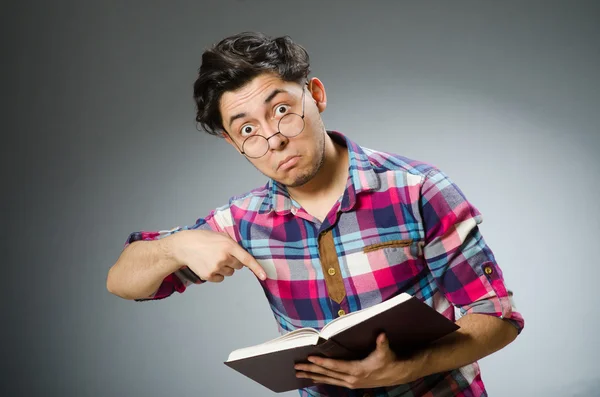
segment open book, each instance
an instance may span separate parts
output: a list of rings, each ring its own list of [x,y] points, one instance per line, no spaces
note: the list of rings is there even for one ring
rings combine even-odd
[[[390,344],[390,348],[400,355],[410,353],[425,346],[429,343],[458,329],[456,324],[426,304],[405,292],[376,305],[355,312],[349,313],[328,323],[319,331],[312,328],[303,328],[292,331],[282,336],[258,345],[239,349],[231,352],[225,364],[275,392],[283,392],[313,385],[312,380],[296,378],[294,364],[305,361],[310,354],[340,359],[360,359],[365,357],[375,349],[375,341],[380,332],[385,332]]]

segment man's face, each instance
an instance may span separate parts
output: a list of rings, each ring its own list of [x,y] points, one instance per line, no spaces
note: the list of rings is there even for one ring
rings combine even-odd
[[[309,87],[281,80],[277,75],[265,74],[258,76],[238,90],[225,92],[221,97],[220,108],[223,126],[229,135],[224,138],[239,151],[247,138],[257,134],[269,139],[269,148],[266,154],[259,158],[247,158],[264,175],[288,186],[294,187],[303,185],[317,173],[323,162],[325,131],[320,115],[326,105],[324,88],[318,79],[312,79]],[[289,138],[277,133],[279,120],[286,114],[291,113],[302,114],[304,96],[304,128],[299,135]]]

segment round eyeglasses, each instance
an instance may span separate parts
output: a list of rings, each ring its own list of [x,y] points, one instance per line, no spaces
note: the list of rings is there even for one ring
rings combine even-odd
[[[264,156],[269,151],[270,147],[269,140],[275,136],[280,134],[288,138],[291,138],[296,136],[303,132],[305,126],[304,115],[304,110],[305,90],[303,86],[302,99],[302,113],[301,115],[291,112],[284,115],[278,122],[278,131],[269,137],[267,138],[259,134],[252,135],[244,140],[240,152],[250,158],[259,158]]]

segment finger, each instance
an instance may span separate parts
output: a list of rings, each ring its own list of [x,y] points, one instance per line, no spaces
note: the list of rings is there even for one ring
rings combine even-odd
[[[344,373],[340,373],[317,365],[311,364],[297,364],[294,368],[299,371],[298,374],[307,374],[309,375],[316,374],[325,376],[343,381],[348,381],[349,375]]]
[[[307,378],[312,380],[316,383],[322,383],[339,386],[349,388],[351,389],[352,387],[350,384],[342,380],[321,375],[308,373],[302,373],[304,372],[296,374],[298,378]]]
[[[212,276],[208,278],[207,281],[212,282],[219,283],[223,281],[225,277],[219,274],[213,274],[215,275],[210,275]]]
[[[266,279],[266,274],[264,270],[252,255],[251,255],[239,245],[233,241],[234,246],[231,252],[231,255],[238,259],[242,264],[250,269],[259,279],[264,280]]]
[[[356,372],[358,363],[357,361],[338,360],[320,357],[314,357],[310,356],[312,357],[308,357],[308,361],[320,367],[322,367],[338,373],[347,374],[353,374]]]
[[[381,333],[377,338],[376,342],[378,351],[379,350],[383,350],[384,351],[389,349],[389,343],[385,333]]]
[[[215,274],[219,274],[225,277],[228,277],[233,275],[235,271],[232,267],[228,266],[226,266],[222,268]]]
[[[236,270],[241,270],[244,266],[237,258],[233,257],[232,258],[232,264],[231,262],[228,266]]]
[[[384,361],[396,361],[396,353],[390,348],[389,340],[386,335],[383,333],[378,336],[376,343],[377,345],[375,350],[373,353],[379,361],[383,360]]]

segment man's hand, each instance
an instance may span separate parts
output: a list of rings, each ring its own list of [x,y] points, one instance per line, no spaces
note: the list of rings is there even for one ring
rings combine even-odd
[[[309,357],[310,364],[296,364],[295,369],[299,370],[296,376],[300,378],[310,378],[316,383],[325,383],[353,389],[360,388],[369,388],[389,386],[408,383],[416,379],[415,375],[416,371],[409,361],[398,361],[396,355],[390,348],[386,336],[382,332],[376,340],[376,348],[369,356],[362,360],[350,361],[329,359],[320,357]]]
[[[266,280],[266,274],[256,259],[225,233],[201,230],[186,230],[174,234],[165,239],[172,239],[169,245],[172,255],[177,262],[188,267],[202,279],[211,282],[221,282],[226,277],[233,275],[235,271],[247,267],[258,277],[262,280]]]

